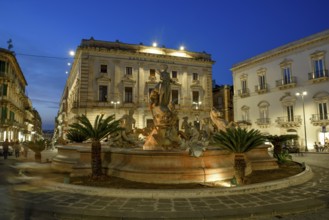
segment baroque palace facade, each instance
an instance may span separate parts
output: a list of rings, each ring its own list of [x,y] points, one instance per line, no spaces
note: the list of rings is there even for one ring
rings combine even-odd
[[[245,121],[251,128],[260,129],[263,133],[272,135],[295,134],[299,135],[299,141],[294,143],[303,150],[313,149],[314,142],[319,142],[323,145],[325,141],[329,136],[329,116],[328,112],[329,96],[329,77],[328,73],[329,55],[329,30],[327,30],[277,48],[259,55],[237,64],[231,69],[233,73],[234,93],[234,116],[236,121]]]
[[[57,115],[54,138],[65,137],[65,133],[71,124],[76,122],[76,116],[86,114],[92,123],[98,114],[110,115],[115,114],[117,119],[132,112],[136,122],[135,126],[138,128],[153,127],[153,118],[149,106],[149,95],[160,80],[159,71],[167,67],[173,81],[171,99],[178,113],[180,126],[184,116],[188,116],[191,123],[199,126],[202,119],[209,116],[212,105],[212,66],[214,62],[209,54],[170,49],[163,47],[150,46],[122,43],[118,41],[112,42],[91,39],[83,39],[76,51],[73,63],[61,98],[59,111]]]
[[[32,103],[26,94],[25,89],[27,85],[27,82],[13,52],[5,49],[0,48],[0,111],[0,142],[4,141],[7,137],[9,141],[30,141],[42,136],[41,124],[42,126],[41,118],[38,112],[32,107]]]

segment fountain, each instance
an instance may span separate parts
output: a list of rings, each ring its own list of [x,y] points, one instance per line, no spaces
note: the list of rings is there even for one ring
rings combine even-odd
[[[133,181],[149,183],[169,184],[190,183],[205,183],[228,180],[234,178],[234,155],[228,152],[210,144],[213,131],[210,122],[214,124],[218,130],[226,128],[227,124],[221,117],[219,113],[214,108],[210,113],[210,117],[205,119],[202,134],[200,134],[196,128],[187,123],[187,117],[184,117],[183,127],[184,131],[177,131],[176,127],[177,119],[177,114],[174,105],[170,104],[171,88],[172,81],[166,67],[160,73],[160,81],[150,95],[150,110],[152,113],[155,126],[147,137],[143,146],[139,147],[139,143],[132,141],[135,139],[128,137],[131,133],[131,124],[134,120],[131,114],[122,119],[122,126],[126,129],[116,136],[111,138],[107,147],[102,146],[102,156],[104,169],[108,175],[114,176]],[[76,176],[87,175],[90,171],[90,157],[91,152],[90,148],[74,146],[58,146],[58,155],[53,159],[52,166],[55,170],[71,172],[71,176]],[[246,154],[247,162],[246,172],[247,176],[253,170],[277,169],[278,165],[275,159],[271,158],[268,153],[268,145],[262,145]],[[112,147],[118,145],[122,147]]]

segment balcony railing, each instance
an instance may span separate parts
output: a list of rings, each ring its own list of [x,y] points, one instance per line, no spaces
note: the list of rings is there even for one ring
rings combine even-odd
[[[257,118],[256,124],[261,125],[269,125],[270,123],[270,118],[259,118],[258,120]]]
[[[261,85],[256,85],[255,88],[255,92],[260,93],[258,94],[262,93],[266,93],[268,90],[268,85],[267,84],[263,84]]]
[[[238,120],[237,123],[240,127],[245,128],[247,128],[252,125],[251,121],[249,119],[247,120]]]
[[[238,91],[238,95],[241,97],[246,97],[250,95],[249,89],[247,88],[239,90]]]
[[[325,126],[329,125],[329,114],[312,114],[311,121],[311,123],[315,126]]]
[[[328,70],[322,70],[324,71],[319,71],[308,73],[308,78],[310,81],[311,79],[313,83],[315,83],[328,80],[329,77]]]
[[[297,127],[301,126],[302,122],[301,116],[288,117],[286,116],[284,117],[278,117],[276,120],[277,124],[281,127],[289,128],[290,127]]]
[[[292,88],[296,86],[297,80],[297,78],[295,77],[291,77],[290,80],[283,80],[285,79],[277,80],[276,83],[276,87],[278,87],[280,89]]]

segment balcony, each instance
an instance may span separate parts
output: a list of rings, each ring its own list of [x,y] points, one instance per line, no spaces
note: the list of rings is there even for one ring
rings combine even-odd
[[[244,89],[238,90],[238,95],[242,98],[250,96],[250,93],[248,88],[246,88]]]
[[[0,127],[4,128],[9,127],[18,127],[18,128],[22,127],[22,124],[18,122],[16,120],[6,119],[2,119],[4,118],[0,119],[0,123],[1,125]]]
[[[279,127],[286,128],[300,127],[302,123],[302,121],[301,116],[294,116],[293,118],[285,116],[286,117],[278,117],[276,121],[279,126]]]
[[[249,128],[252,124],[250,120],[238,120],[237,122],[238,126],[240,126],[242,128]]]
[[[286,80],[282,79],[276,81],[276,87],[278,87],[280,89],[284,89],[293,88],[295,87],[297,82],[297,78],[295,77],[291,77],[291,79],[290,80]]]
[[[260,94],[268,92],[268,84],[262,84],[264,85],[259,85],[255,86],[255,93],[256,91],[259,95]]]
[[[329,78],[328,70],[322,70],[324,71],[319,71],[308,73],[308,79],[313,83],[317,83],[325,81],[327,81]]]
[[[270,118],[259,118],[258,120],[257,118],[256,124],[260,126],[266,126],[270,124]]]
[[[325,126],[329,125],[329,114],[312,114],[311,121],[311,123],[315,126]]]

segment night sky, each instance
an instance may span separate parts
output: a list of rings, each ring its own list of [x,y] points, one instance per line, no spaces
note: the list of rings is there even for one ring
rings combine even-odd
[[[7,40],[11,38],[16,56],[28,83],[27,94],[42,117],[44,129],[53,129],[54,119],[57,114],[59,103],[67,77],[66,72],[71,68],[66,64],[72,61],[68,54],[69,50],[75,50],[80,43],[82,39],[88,39],[92,36],[97,40],[112,41],[119,40],[125,43],[151,45],[155,40],[160,46],[164,45],[168,48],[178,48],[183,44],[188,51],[210,53],[216,62],[213,68],[213,77],[218,84],[233,84],[230,69],[232,65],[272,49],[319,32],[329,29],[329,0],[323,0],[161,0],[95,0],[91,1],[83,0],[0,0],[0,47],[7,48]]]

